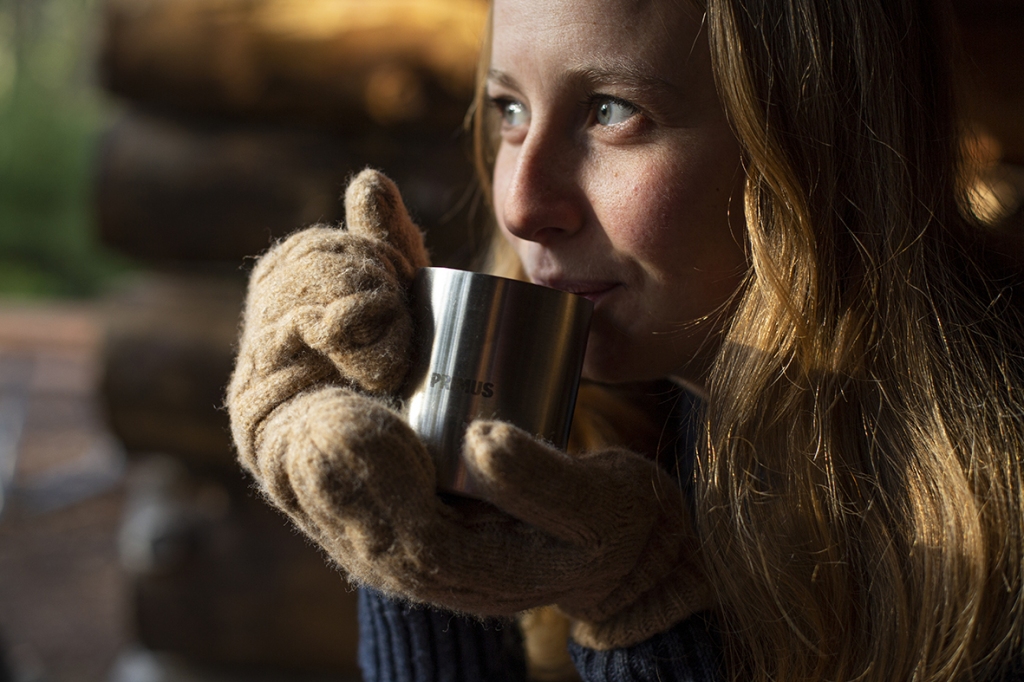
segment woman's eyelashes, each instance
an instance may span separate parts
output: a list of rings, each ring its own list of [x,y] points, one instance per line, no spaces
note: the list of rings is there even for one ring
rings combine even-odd
[[[587,127],[594,126],[621,134],[633,133],[644,117],[640,108],[628,101],[611,95],[597,94],[589,97],[579,103],[579,123]],[[510,133],[523,134],[529,126],[531,118],[530,110],[524,102],[513,97],[498,95],[489,95],[488,99],[492,109],[500,119],[501,131]]]
[[[590,106],[595,124],[603,126],[614,126],[625,122],[639,114],[638,108],[625,100],[605,95],[596,95],[590,99]]]
[[[491,105],[501,118],[502,128],[514,128],[528,123],[529,119],[529,111],[523,103],[511,98],[503,97],[490,97]]]

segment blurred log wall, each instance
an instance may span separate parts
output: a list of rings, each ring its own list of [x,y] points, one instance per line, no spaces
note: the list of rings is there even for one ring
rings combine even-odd
[[[222,401],[232,364],[246,275],[256,256],[279,238],[312,223],[337,223],[344,217],[343,192],[349,177],[368,164],[382,169],[397,182],[414,217],[423,228],[436,264],[459,261],[471,237],[466,205],[473,183],[461,126],[472,95],[478,48],[487,10],[486,0],[105,0],[101,79],[122,110],[99,149],[95,196],[101,241],[137,261],[141,271],[109,296],[102,388],[108,422],[133,458],[137,471],[124,519],[124,561],[132,576],[133,628],[143,649],[226,670],[277,670],[283,676],[319,673],[355,680],[355,595],[335,570],[254,494],[235,461]]]

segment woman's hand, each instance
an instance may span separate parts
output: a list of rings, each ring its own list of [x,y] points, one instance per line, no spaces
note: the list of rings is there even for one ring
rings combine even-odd
[[[679,487],[652,462],[622,449],[572,457],[551,448],[522,431],[502,422],[474,422],[466,435],[464,453],[477,490],[492,504],[468,501],[446,503],[436,494],[434,466],[422,442],[394,410],[393,394],[405,379],[412,347],[412,322],[405,291],[417,268],[428,264],[420,233],[407,215],[395,186],[381,174],[366,170],[351,183],[346,196],[346,229],[312,228],[286,239],[262,258],[252,274],[238,359],[227,399],[240,459],[273,503],[282,509],[357,582],[418,601],[478,615],[507,615],[554,603],[576,620],[574,636],[582,645],[605,649],[637,643],[712,603],[700,571],[696,541]]]
[[[370,395],[388,397],[397,391],[409,369],[414,328],[405,293],[417,269],[430,264],[420,231],[410,219],[395,185],[381,173],[366,169],[352,180],[346,192],[346,228],[314,227],[292,235],[263,255],[251,275],[236,366],[227,392],[234,440],[243,465],[254,471],[256,441],[268,416],[291,398],[315,386],[342,385]]]
[[[573,635],[583,645],[600,649],[639,643],[713,602],[700,570],[696,543],[684,501],[676,484],[655,465],[633,453],[614,449],[575,458],[549,447],[516,427],[500,422],[475,421],[466,435],[464,452],[473,482],[492,505],[466,500],[447,505],[435,492],[435,471],[425,447],[401,418],[380,402],[338,386],[300,395],[268,420],[259,454],[265,491],[357,582],[394,595],[477,615],[511,615],[540,605],[555,604],[576,620]]]
[[[574,456],[561,452],[511,424],[479,420],[471,425],[465,440],[464,455],[475,490],[495,506],[529,527],[540,549],[537,555],[523,557],[527,566],[518,580],[528,580],[535,571],[539,591],[547,591],[546,599],[574,619],[572,635],[579,644],[599,650],[633,645],[665,630],[694,613],[714,606],[714,594],[705,577],[688,505],[678,484],[653,462],[628,450],[613,448]],[[520,588],[513,579],[510,589]]]

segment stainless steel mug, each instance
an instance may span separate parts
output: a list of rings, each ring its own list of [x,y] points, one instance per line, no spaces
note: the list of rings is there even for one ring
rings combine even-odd
[[[416,358],[403,394],[408,422],[420,436],[435,460],[440,490],[474,496],[461,455],[463,438],[468,424],[477,418],[509,421],[562,449],[566,448],[585,350],[593,304],[583,297],[544,287],[489,275],[442,268],[422,268],[410,288],[417,333]]]

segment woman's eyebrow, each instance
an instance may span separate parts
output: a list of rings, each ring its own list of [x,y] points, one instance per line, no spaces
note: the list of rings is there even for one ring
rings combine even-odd
[[[597,85],[613,85],[620,86],[632,91],[652,93],[656,96],[678,97],[684,92],[681,87],[663,78],[650,74],[648,71],[623,63],[606,67],[600,66],[590,66],[568,69],[567,76],[570,81],[590,87]],[[520,85],[514,77],[503,71],[491,68],[488,72],[487,81],[515,91],[521,91]]]
[[[635,67],[627,63],[605,67],[586,67],[574,70],[577,78],[582,82],[600,84],[613,84],[636,90],[653,91],[660,94],[669,95],[678,95],[683,91],[680,87],[663,78],[654,75],[647,71]]]
[[[674,101],[683,96],[683,88],[665,79],[651,74],[647,71],[631,67],[624,62],[611,66],[588,66],[577,69],[569,68],[562,75],[566,82],[582,90],[592,90],[596,88],[611,86],[623,89],[623,97],[648,97],[654,100]],[[487,83],[496,85],[515,92],[523,92],[519,82],[511,75],[498,69],[492,69],[487,72]]]
[[[507,88],[514,90],[520,90],[519,85],[515,78],[505,72],[495,69],[491,69],[488,71],[487,80],[489,82],[494,82]]]

